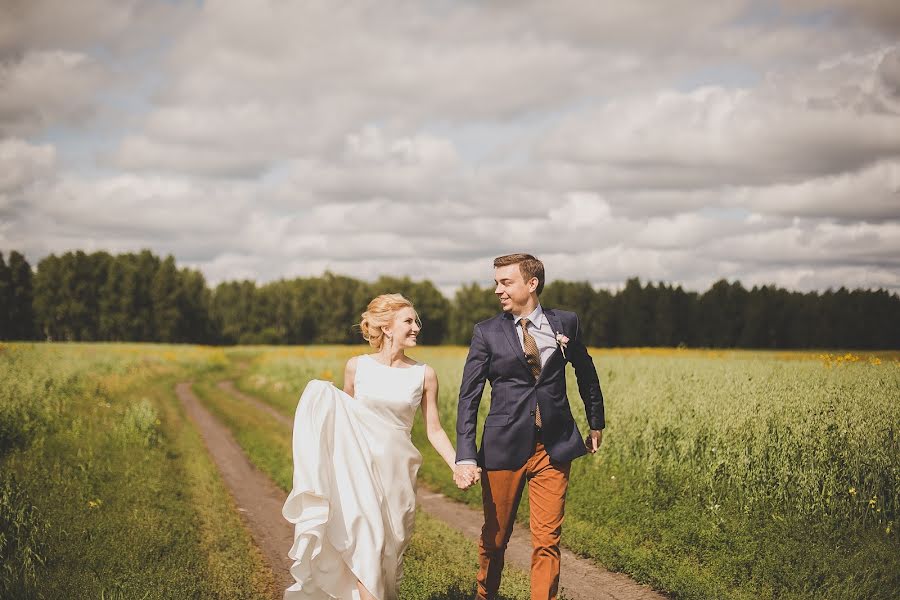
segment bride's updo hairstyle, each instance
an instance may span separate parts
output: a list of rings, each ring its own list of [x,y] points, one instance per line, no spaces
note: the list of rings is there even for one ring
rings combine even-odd
[[[411,301],[398,293],[380,295],[371,300],[366,311],[362,313],[359,325],[363,338],[368,341],[371,346],[377,350],[381,350],[386,340],[382,328],[392,325],[395,314],[400,310],[407,307],[415,309]],[[417,313],[416,322],[421,326]]]

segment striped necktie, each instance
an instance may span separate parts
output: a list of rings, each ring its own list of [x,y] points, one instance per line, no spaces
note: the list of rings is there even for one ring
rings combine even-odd
[[[528,327],[530,323],[526,317],[520,320],[522,328],[525,353],[526,359],[535,380],[539,377],[541,370],[541,364],[537,344],[533,337],[528,331]],[[542,423],[539,406],[536,404],[535,415],[535,426],[541,427]]]

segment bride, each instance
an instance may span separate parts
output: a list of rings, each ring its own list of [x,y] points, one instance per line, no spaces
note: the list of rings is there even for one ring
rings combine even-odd
[[[303,391],[296,410],[293,433],[293,488],[282,509],[283,517],[295,524],[294,543],[287,555],[294,561],[290,571],[296,582],[284,591],[285,600],[349,599],[356,600],[392,600],[398,597],[398,584],[402,574],[402,558],[414,528],[416,477],[422,458],[409,437],[417,407],[421,406],[429,440],[453,472],[455,482],[463,489],[475,484],[477,472],[470,478],[455,468],[455,451],[438,419],[438,380],[433,368],[407,357],[404,351],[415,346],[421,326],[412,303],[400,294],[384,294],[372,299],[359,325],[363,336],[377,352],[353,357],[346,363],[343,392],[327,381],[311,380]]]

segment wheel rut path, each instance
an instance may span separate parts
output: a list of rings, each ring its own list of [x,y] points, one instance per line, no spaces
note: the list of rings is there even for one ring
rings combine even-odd
[[[291,561],[286,554],[293,543],[293,525],[283,518],[281,510],[287,495],[270,478],[251,463],[226,426],[221,423],[205,408],[192,391],[190,381],[176,384],[176,395],[200,433],[256,544],[260,549],[282,590],[294,582],[289,572]],[[665,600],[665,596],[623,574],[611,572],[563,548],[560,587],[565,596],[573,600]],[[420,483],[418,487],[417,503],[424,511],[460,532],[467,538],[477,543],[481,532],[482,513],[427,488]],[[506,553],[507,562],[527,572],[531,562],[531,539],[527,528],[517,523]],[[269,415],[274,420],[289,429],[294,425],[292,419],[260,400],[237,389],[232,381],[220,381],[217,388]],[[473,565],[473,579],[478,566]]]
[[[176,384],[176,395],[199,432],[255,543],[262,553],[282,591],[294,582],[289,570],[293,561],[286,555],[293,543],[293,525],[283,518],[281,510],[287,496],[267,475],[252,464],[228,428],[216,419],[201,403],[192,390],[190,381]]]

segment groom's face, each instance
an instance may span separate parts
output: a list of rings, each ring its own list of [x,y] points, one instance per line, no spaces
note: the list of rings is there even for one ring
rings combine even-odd
[[[536,287],[537,278],[533,278],[531,282],[525,281],[518,264],[495,267],[495,281],[496,285],[495,292],[500,302],[503,311],[518,314],[528,305],[532,293]]]

